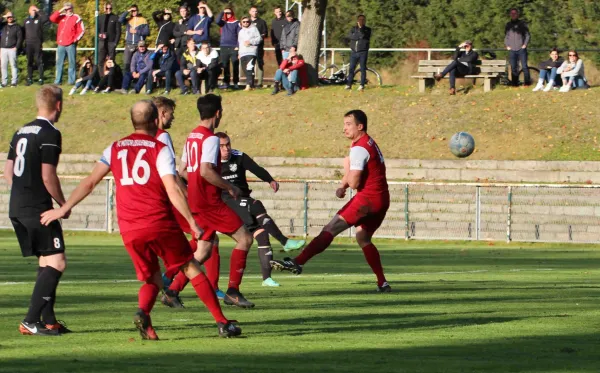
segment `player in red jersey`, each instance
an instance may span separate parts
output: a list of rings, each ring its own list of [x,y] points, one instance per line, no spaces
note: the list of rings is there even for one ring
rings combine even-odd
[[[345,172],[341,185],[336,191],[336,197],[344,198],[348,187],[357,191],[356,195],[346,204],[300,254],[295,259],[287,258],[270,261],[273,268],[289,271],[296,274],[301,274],[304,264],[316,255],[324,251],[331,243],[334,237],[352,226],[356,227],[356,239],[364,254],[367,261],[377,278],[378,292],[390,292],[391,288],[384,275],[379,253],[371,240],[373,235],[383,222],[390,203],[390,199],[386,175],[386,169],[383,156],[376,143],[367,133],[367,116],[362,110],[352,110],[344,115],[344,134],[352,143],[349,156],[345,160],[344,164]]]
[[[139,330],[143,339],[157,340],[158,338],[151,322],[150,314],[162,284],[158,260],[160,256],[166,268],[178,268],[189,277],[198,296],[205,304],[217,322],[220,335],[226,337],[241,335],[241,329],[231,323],[223,314],[213,289],[202,271],[198,262],[194,260],[193,253],[181,229],[174,218],[172,204],[185,217],[194,233],[199,236],[204,233],[194,220],[184,195],[176,182],[175,160],[167,147],[155,139],[158,119],[158,112],[155,105],[148,99],[137,103],[131,108],[131,118],[135,129],[134,133],[112,144],[105,150],[101,159],[87,178],[81,182],[64,205],[59,209],[51,210],[42,214],[41,222],[46,225],[68,214],[72,208],[88,196],[99,182],[111,171],[114,175],[116,187],[118,223],[124,244],[134,264],[138,280],[144,282],[139,291],[139,309],[134,318],[134,323]]]
[[[188,197],[191,210],[197,223],[204,231],[198,242],[195,258],[208,269],[218,266],[218,258],[211,258],[211,253],[216,237],[216,232],[227,234],[237,242],[230,259],[230,272],[228,288],[223,299],[225,304],[238,306],[244,308],[251,308],[255,305],[246,299],[239,290],[246,264],[248,251],[253,241],[252,237],[237,214],[224,203],[221,197],[222,190],[226,191],[236,200],[240,194],[239,188],[221,178],[220,170],[221,164],[220,159],[219,138],[214,135],[214,129],[219,126],[223,111],[221,97],[211,94],[198,98],[197,105],[201,120],[200,124],[189,134],[185,146],[180,170],[183,178],[187,176],[188,184]],[[179,272],[165,293],[167,298],[175,299],[185,286],[187,282],[186,277]],[[162,301],[167,305],[173,306],[177,305]]]

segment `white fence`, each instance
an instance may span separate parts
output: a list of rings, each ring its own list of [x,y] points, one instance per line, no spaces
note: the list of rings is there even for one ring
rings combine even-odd
[[[379,238],[466,240],[496,240],[538,242],[564,242],[595,243],[600,242],[600,185],[523,185],[436,183],[390,183],[391,205],[384,223],[377,233]],[[295,236],[315,236],[351,196],[343,200],[337,199],[334,193],[339,182],[321,181],[290,181],[281,183],[281,190],[275,195],[266,183],[252,183],[254,197],[261,200],[284,233]],[[71,217],[63,222],[65,229],[70,230],[103,231],[110,232],[118,231],[114,193],[114,180],[108,177],[83,203],[75,208]],[[3,201],[0,227],[7,228],[11,226],[8,216],[9,188],[3,181],[0,185],[0,197]],[[78,177],[66,177],[61,179],[66,195],[70,194],[79,181]],[[350,236],[354,232],[350,230],[343,234]]]

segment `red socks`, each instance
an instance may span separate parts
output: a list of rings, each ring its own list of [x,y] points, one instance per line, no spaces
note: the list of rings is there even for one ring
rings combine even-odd
[[[208,278],[203,274],[205,273],[201,273],[192,279],[191,278],[191,283],[198,296],[201,300],[206,306],[214,318],[217,323],[227,323],[228,321],[223,314],[218,300],[213,287],[210,284]]]
[[[178,293],[182,291],[185,287],[188,284],[189,280],[186,276],[183,271],[180,270],[175,277],[173,281],[169,287],[169,289]]]
[[[295,259],[296,263],[300,265],[304,265],[309,260],[316,255],[322,252],[330,245],[333,240],[334,236],[330,233],[323,230],[318,236],[313,239],[310,243]]]
[[[155,284],[151,283],[146,283],[141,286],[138,295],[139,307],[144,313],[148,315],[151,311],[154,305],[159,292],[159,288]]]
[[[386,279],[384,275],[379,253],[377,249],[372,243],[362,248],[365,257],[367,262],[376,276],[377,278],[378,286],[382,286]]]
[[[220,272],[220,261],[219,248],[217,244],[212,246],[211,256],[204,262],[204,266],[206,271],[206,275],[208,278],[213,289],[218,289],[218,283]]]
[[[240,249],[233,249],[230,261],[230,265],[229,288],[233,288],[239,290],[239,287],[242,281],[243,274],[246,267],[246,263],[248,251],[238,250]]]

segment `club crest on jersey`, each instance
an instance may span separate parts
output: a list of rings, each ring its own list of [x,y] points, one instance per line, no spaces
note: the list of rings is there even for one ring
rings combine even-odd
[[[236,172],[238,168],[237,164],[233,163],[229,165],[229,168],[231,172]]]

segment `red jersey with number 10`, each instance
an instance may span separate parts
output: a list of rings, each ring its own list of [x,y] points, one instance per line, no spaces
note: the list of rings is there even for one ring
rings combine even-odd
[[[352,143],[350,154],[350,170],[358,170],[363,171],[361,177],[361,182],[357,190],[357,195],[373,196],[375,197],[389,193],[386,175],[386,168],[383,155],[375,142],[369,135],[366,134],[358,140]]]
[[[217,174],[220,175],[221,164],[220,159],[219,138],[210,130],[202,126],[198,126],[189,134],[183,151],[182,160],[187,165],[188,183],[188,201],[192,213],[201,213],[202,210],[218,208],[224,204],[221,198],[222,190],[210,183],[201,176],[201,163],[210,163],[214,165]]]
[[[178,230],[179,227],[174,217],[168,195],[161,178],[169,174],[176,175],[175,162],[168,147],[149,135],[141,134],[133,134],[111,144],[104,152],[100,162],[109,166],[115,179],[117,214],[119,226],[121,233],[137,230],[147,230],[160,231]]]

